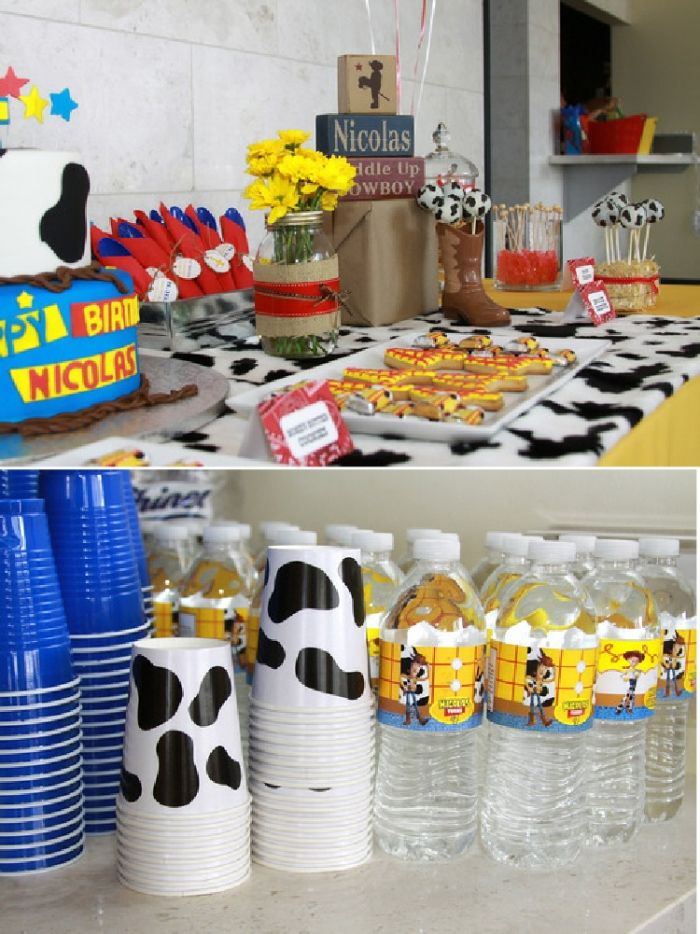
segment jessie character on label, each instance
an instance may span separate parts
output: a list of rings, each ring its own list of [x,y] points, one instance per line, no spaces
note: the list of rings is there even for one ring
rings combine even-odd
[[[245,668],[247,663],[246,657],[247,643],[247,638],[246,625],[245,620],[237,613],[235,612],[231,623],[230,638],[234,660],[238,666]]]
[[[686,644],[682,635],[675,633],[670,639],[664,640],[661,668],[664,685],[664,696],[669,697],[671,693],[671,686],[673,685],[675,695],[679,696],[683,693],[686,662]]]
[[[555,701],[555,681],[556,671],[553,661],[548,655],[541,653],[539,657],[531,659],[526,662],[525,693],[529,709],[528,726],[534,726],[537,713],[544,727],[550,726],[553,721],[545,715],[545,707],[552,706]]]
[[[628,662],[629,668],[620,674],[622,678],[627,684],[627,690],[621,702],[617,707],[615,711],[616,715],[620,715],[624,710],[631,715],[634,712],[636,687],[639,679],[640,673],[636,667],[644,660],[645,654],[640,650],[631,650],[623,654],[623,658]]]
[[[412,713],[420,725],[428,724],[429,717],[422,717],[418,702],[419,695],[423,694],[423,687],[420,683],[428,680],[428,668],[426,658],[420,654],[415,654],[409,657],[402,657],[401,662],[401,687],[405,704],[405,715],[404,724],[408,727],[411,723],[411,717]]]

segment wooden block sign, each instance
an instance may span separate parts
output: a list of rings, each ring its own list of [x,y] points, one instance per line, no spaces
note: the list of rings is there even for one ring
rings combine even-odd
[[[340,113],[367,114],[379,113],[388,114],[397,114],[396,59],[394,55],[368,55],[343,55],[338,58],[338,108]]]
[[[414,155],[414,117],[407,115],[356,115],[340,113],[316,115],[316,148],[327,155],[341,155],[347,157],[393,157],[398,156],[409,157]]]
[[[358,158],[350,157],[348,161],[356,168],[355,183],[349,192],[341,200],[345,201],[366,200],[378,200],[402,198],[414,198],[424,183],[425,177],[425,160],[421,157],[396,157]]]

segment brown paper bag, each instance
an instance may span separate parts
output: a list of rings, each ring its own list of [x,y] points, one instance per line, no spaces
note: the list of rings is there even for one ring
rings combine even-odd
[[[341,202],[334,212],[325,216],[324,226],[338,254],[341,289],[349,293],[344,305],[342,319],[344,324],[369,326],[386,325],[435,310],[439,307],[437,240],[433,215],[420,209],[412,199],[396,200]]]

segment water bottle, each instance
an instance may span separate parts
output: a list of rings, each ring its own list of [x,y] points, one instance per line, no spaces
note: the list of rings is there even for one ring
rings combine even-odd
[[[564,542],[542,541],[530,543],[528,554],[532,566],[509,591],[500,608],[488,657],[488,748],[486,787],[481,813],[481,839],[488,854],[497,861],[522,868],[550,871],[574,862],[585,844],[586,827],[585,747],[593,720],[593,695],[598,641],[590,601],[573,572],[575,545]]]
[[[662,642],[662,652],[657,689],[657,706],[655,715],[647,724],[645,819],[651,822],[667,820],[674,816],[682,803],[685,784],[685,770],[689,700],[695,691],[696,669],[696,623],[694,594],[678,568],[679,541],[675,539],[648,538],[639,540],[641,565],[638,570],[654,599],[659,619]]]
[[[414,548],[414,544],[419,538],[428,539],[437,539],[442,537],[443,533],[441,530],[432,528],[407,528],[405,534],[406,543],[403,553],[398,557],[396,562],[402,572],[408,574],[415,562]]]
[[[169,522],[159,522],[153,530],[153,543],[148,559],[149,573],[154,592],[154,613],[155,635],[159,637],[171,637],[179,634],[178,621],[181,589],[196,556],[197,547],[189,524]]]
[[[505,534],[510,534],[499,531],[487,531],[484,542],[484,555],[471,571],[471,576],[473,581],[479,592],[480,592],[486,580],[490,575],[504,560],[503,552],[500,546],[501,542],[501,537]]]
[[[256,563],[258,574],[251,595],[247,627],[248,650],[246,654],[246,682],[248,686],[252,685],[254,669],[257,653],[257,648],[259,639],[260,617],[265,578],[264,571],[267,558],[267,548],[271,545],[317,545],[317,533],[313,531],[307,531],[282,523],[267,523],[266,527],[262,529],[264,545],[256,558]]]
[[[596,541],[596,537],[591,535],[567,533],[559,535],[559,540],[573,542],[576,546],[576,561],[574,567],[574,572],[578,578],[582,580],[587,574],[594,570],[595,566],[595,562],[593,557]]]
[[[466,851],[475,840],[477,819],[477,767],[476,732],[481,720],[483,703],[483,670],[485,641],[483,612],[475,591],[466,585],[459,561],[460,543],[452,539],[422,540],[415,542],[417,563],[397,589],[395,601],[382,621],[378,712],[380,746],[375,797],[375,834],[381,848],[398,858],[423,861],[451,859]]]
[[[390,607],[396,588],[403,579],[404,575],[392,559],[394,540],[393,534],[358,529],[351,534],[351,547],[360,549],[365,603],[365,621],[369,660],[370,681],[373,690],[377,690],[379,677],[379,645],[381,622]]]
[[[646,722],[654,713],[661,646],[654,600],[634,567],[639,550],[637,541],[599,539],[593,552],[597,568],[581,581],[593,603],[600,646],[595,692],[596,704],[594,727],[588,738],[588,799],[587,803],[588,843],[595,846],[604,846],[628,842],[639,830],[644,815]]]
[[[503,596],[509,587],[523,576],[529,568],[528,555],[529,543],[527,537],[516,533],[500,533],[500,546],[502,559],[482,584],[479,593],[485,614],[487,629],[492,631],[501,605]]]

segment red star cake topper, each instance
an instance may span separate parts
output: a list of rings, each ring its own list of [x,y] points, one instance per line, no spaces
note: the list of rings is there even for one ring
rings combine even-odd
[[[28,83],[29,79],[18,77],[10,65],[4,77],[0,78],[0,97],[13,97],[19,100],[21,88]]]

